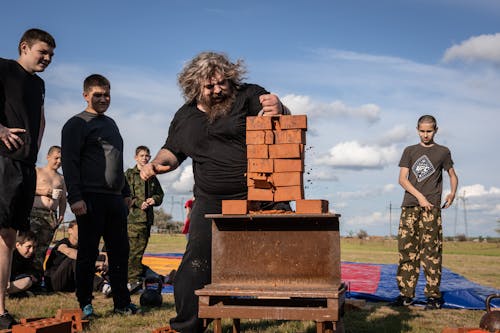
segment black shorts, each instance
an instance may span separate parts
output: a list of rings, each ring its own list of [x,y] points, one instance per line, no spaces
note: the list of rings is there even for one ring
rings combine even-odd
[[[35,167],[0,155],[0,228],[12,228],[16,230],[25,231],[30,229],[29,217],[33,204],[36,187],[36,172]]]

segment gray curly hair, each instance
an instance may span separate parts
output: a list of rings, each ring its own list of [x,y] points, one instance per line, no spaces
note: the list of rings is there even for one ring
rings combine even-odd
[[[199,99],[201,97],[202,89],[202,82],[206,80],[210,80],[215,74],[219,74],[229,81],[233,87],[238,87],[242,82],[246,73],[246,69],[243,60],[239,59],[234,63],[231,62],[226,54],[213,52],[201,52],[184,66],[183,70],[178,74],[178,83],[181,89],[186,102],[192,102]]]

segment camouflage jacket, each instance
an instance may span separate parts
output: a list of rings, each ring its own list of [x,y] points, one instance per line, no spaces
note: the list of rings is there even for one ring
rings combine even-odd
[[[142,223],[146,222],[151,225],[154,219],[153,212],[153,207],[150,206],[145,212],[140,208],[145,199],[150,197],[154,199],[156,207],[162,204],[164,193],[158,180],[155,176],[146,181],[142,180],[140,176],[140,170],[135,166],[126,170],[125,176],[131,191],[131,198],[133,201],[128,217],[128,223]]]

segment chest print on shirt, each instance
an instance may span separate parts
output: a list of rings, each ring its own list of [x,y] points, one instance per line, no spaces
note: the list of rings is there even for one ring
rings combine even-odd
[[[422,155],[413,165],[412,167],[412,171],[416,177],[417,181],[420,182],[424,180],[434,173],[436,169],[435,168],[430,160],[426,155]]]

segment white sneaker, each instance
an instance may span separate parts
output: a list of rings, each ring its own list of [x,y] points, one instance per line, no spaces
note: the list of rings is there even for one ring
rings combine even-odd
[[[102,292],[106,297],[110,297],[112,292],[111,285],[109,283],[105,283],[102,288]]]

